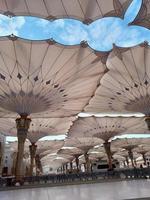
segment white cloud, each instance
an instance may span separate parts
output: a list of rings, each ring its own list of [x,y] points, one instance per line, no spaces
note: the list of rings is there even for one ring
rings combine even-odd
[[[134,20],[137,16],[139,12],[142,5],[142,0],[133,0],[129,6],[124,16],[124,21],[128,24],[134,21]]]
[[[105,19],[101,19],[92,24],[91,25],[89,28],[89,43],[92,47],[93,48],[100,50],[108,50],[108,51],[112,49],[112,44],[116,42],[118,38],[120,38],[121,35],[123,30],[122,20],[118,18],[103,18]]]
[[[25,19],[24,17],[20,17],[10,18],[3,15],[0,15],[0,36],[5,36],[10,35],[12,34],[17,35],[19,30],[22,28],[25,23]]]
[[[46,28],[46,27],[50,22],[47,20],[43,19],[39,19],[36,23],[37,25],[41,27]]]
[[[22,27],[25,23],[25,18],[23,17],[15,17],[13,21],[13,17],[11,21],[12,21],[13,28],[18,29],[22,28]]]
[[[92,48],[102,51],[108,51],[112,49],[114,43],[115,45],[122,47],[131,47],[139,44],[145,41],[150,41],[150,30],[147,29],[143,27],[138,26],[134,26],[130,25],[128,26],[125,21],[118,18],[112,18],[114,17],[110,18],[106,18],[98,20],[89,27],[89,43]]]
[[[57,20],[56,20],[52,22],[55,27],[58,28],[59,27],[60,28],[64,28],[65,24],[65,20],[63,19],[59,19]]]
[[[23,17],[14,17],[16,18],[12,18],[12,20],[10,20],[9,26],[10,28],[10,32],[11,30],[14,35],[18,35],[19,30],[22,28],[25,23],[25,18]]]
[[[70,23],[67,27],[66,25],[65,31],[61,33],[59,37],[63,42],[67,42],[66,43],[71,45],[72,44],[79,44],[81,41],[86,40],[87,40],[88,36],[88,34],[86,30],[80,25],[77,25],[75,26],[71,24]]]

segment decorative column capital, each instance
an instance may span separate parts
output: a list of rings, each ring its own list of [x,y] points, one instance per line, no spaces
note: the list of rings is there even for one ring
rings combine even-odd
[[[16,126],[17,130],[23,131],[21,130],[25,131],[28,131],[30,125],[31,119],[29,118],[26,117],[28,116],[21,116],[21,117],[16,119]]]

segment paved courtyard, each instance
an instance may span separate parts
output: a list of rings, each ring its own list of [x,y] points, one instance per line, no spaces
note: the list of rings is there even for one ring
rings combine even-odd
[[[41,188],[25,189],[8,191],[4,191],[0,192],[0,199],[5,200],[27,200],[25,199],[34,200],[125,200],[127,199],[146,200],[150,199],[150,181],[148,180],[140,180],[136,181],[132,181],[112,182],[108,182],[96,184],[80,185],[65,186],[61,187]]]

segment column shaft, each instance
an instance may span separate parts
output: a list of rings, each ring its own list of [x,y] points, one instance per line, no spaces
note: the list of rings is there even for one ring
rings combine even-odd
[[[141,153],[143,158],[144,163],[146,166],[146,160],[145,153]]]
[[[71,160],[70,165],[70,171],[72,174],[73,169],[73,165]]]
[[[36,146],[33,142],[29,147],[30,153],[30,176],[34,175],[33,174],[33,170],[35,163],[35,158],[36,154],[37,144]]]
[[[86,167],[86,172],[90,172],[90,164],[89,155],[86,153],[84,154]]]
[[[41,162],[40,157],[37,153],[35,157],[36,169],[36,175],[40,175],[38,174],[42,173],[43,169],[42,171],[42,166]]]
[[[131,161],[133,169],[135,166],[134,164],[133,153],[131,149],[129,149],[128,152],[129,157]]]
[[[129,163],[128,156],[126,156],[125,155],[126,163],[129,169]]]
[[[23,155],[24,153],[24,144],[26,139],[26,135],[25,134],[23,138],[23,133],[21,137],[19,135],[18,138],[18,150],[17,154],[16,165],[15,170],[16,180],[19,181],[21,180],[23,175],[22,172]]]
[[[21,181],[23,175],[21,171],[22,169],[23,158],[24,150],[24,144],[27,137],[27,133],[30,125],[31,119],[27,118],[27,116],[21,116],[21,117],[16,119],[17,134],[18,138],[18,149],[16,163],[15,171],[16,179],[17,181]]]
[[[0,142],[0,176],[2,173],[2,167],[3,169],[2,162],[2,155],[3,157],[2,152],[2,142]]]
[[[108,163],[109,169],[113,169],[112,163],[112,159],[111,148],[111,143],[110,142],[106,142],[102,145],[104,145],[104,148],[107,155],[108,161]]]
[[[79,171],[79,160],[78,156],[75,156],[75,160],[77,171],[78,173]]]

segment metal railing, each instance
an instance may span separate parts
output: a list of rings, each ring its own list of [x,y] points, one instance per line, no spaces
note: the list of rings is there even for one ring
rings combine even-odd
[[[66,183],[71,184],[79,182],[79,183],[91,181],[97,181],[111,179],[133,179],[150,178],[150,168],[144,168],[142,169],[136,168],[132,169],[120,169],[116,170],[99,172],[83,173],[63,174],[54,174],[39,176],[24,177],[22,181],[22,185],[33,185],[52,184],[50,185],[62,184]],[[15,185],[15,177],[6,177],[4,178],[0,178],[0,188],[6,187],[10,187]]]

